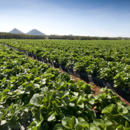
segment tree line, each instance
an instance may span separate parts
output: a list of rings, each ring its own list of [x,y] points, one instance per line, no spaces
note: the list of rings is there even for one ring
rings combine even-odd
[[[37,35],[32,35],[22,34],[18,34],[6,33],[0,32],[0,39],[59,39],[74,40],[130,40],[130,38],[126,37],[100,37],[94,36],[96,37],[88,36],[75,36],[61,35],[63,36],[57,35],[50,35],[46,36],[48,35],[43,36]]]

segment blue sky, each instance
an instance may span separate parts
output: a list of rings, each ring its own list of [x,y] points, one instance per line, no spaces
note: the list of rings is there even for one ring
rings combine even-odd
[[[25,33],[31,30],[32,29],[37,29],[46,34],[51,34],[68,35],[68,34],[88,36],[106,36],[115,37],[119,36],[126,37],[130,37],[130,0],[63,0],[10,0],[0,0],[0,32],[8,32],[12,30],[13,28],[17,28]]]

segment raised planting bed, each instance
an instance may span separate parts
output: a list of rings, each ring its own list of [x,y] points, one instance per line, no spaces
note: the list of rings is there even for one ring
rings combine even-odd
[[[6,45],[8,47],[10,47],[18,51],[20,51],[24,53],[25,55],[28,54],[28,56],[29,56],[40,61],[41,61],[41,58],[43,63],[48,63],[52,66],[56,68],[58,68],[66,72],[71,75],[75,75],[74,76],[79,78],[89,83],[89,82],[93,83],[98,86],[101,87],[106,87],[113,90],[116,93],[125,99],[130,102],[130,90],[127,88],[123,89],[123,88],[114,87],[114,85],[113,81],[109,82],[98,78],[97,76],[93,76],[88,74],[84,72],[76,71],[74,71],[74,67],[66,67],[65,65],[61,65],[55,62],[51,62],[50,60],[45,59],[41,57],[36,56],[36,54],[28,53],[27,52],[27,51],[20,50],[16,48]]]
[[[125,99],[130,102],[130,90],[128,88],[122,89],[124,88],[120,88],[114,87],[114,83],[112,80],[111,82],[100,79],[96,76],[93,76],[88,74],[84,72],[76,71],[74,71],[74,67],[67,67],[64,65],[59,65],[58,63],[54,62],[51,63],[50,62],[51,61],[45,63],[50,63],[50,66],[51,65],[56,68],[58,68],[66,72],[71,75],[75,75],[74,76],[79,78],[89,83],[89,82],[93,83],[98,86],[101,87],[106,87],[113,90],[113,91]]]

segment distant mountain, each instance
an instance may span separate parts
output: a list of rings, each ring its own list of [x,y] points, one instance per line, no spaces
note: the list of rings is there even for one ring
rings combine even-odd
[[[69,34],[69,36],[74,36],[71,34]]]
[[[32,35],[45,35],[45,34],[41,32],[36,29],[34,29],[25,34]]]
[[[15,28],[14,29],[9,32],[9,33],[16,34],[25,34],[23,32]]]

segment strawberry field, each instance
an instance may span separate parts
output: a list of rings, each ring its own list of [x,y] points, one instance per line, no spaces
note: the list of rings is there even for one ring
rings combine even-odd
[[[41,59],[45,61],[43,62],[49,61],[54,62],[61,65],[65,65],[67,67],[73,67],[74,71],[86,72],[87,73],[91,75],[96,76],[100,79],[103,79],[107,81],[113,81],[114,83],[114,87],[126,88],[130,89],[130,41],[128,40],[101,40],[93,41],[95,40],[79,41],[58,40],[0,40],[1,43],[23,50],[27,51],[30,55],[39,58],[43,58]]]
[[[112,90],[102,87],[100,95],[94,95],[94,91],[91,90],[94,87],[79,80],[77,84],[69,74],[59,72],[58,69],[50,68],[50,64],[45,64],[29,58],[22,52],[18,51],[0,44],[0,130],[18,130],[22,129],[35,130],[130,130],[130,106],[129,106],[122,102],[120,98],[114,94]],[[25,53],[42,61],[47,62],[54,63],[58,65],[64,65],[65,67],[72,67],[76,71],[84,72],[105,80],[114,82],[114,87],[125,88],[130,88],[130,78],[129,74],[130,68],[129,54],[130,47],[129,45],[130,41],[85,41],[49,40],[16,40],[0,40],[0,43],[14,47],[20,50],[24,50]]]

